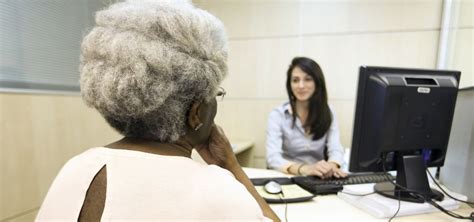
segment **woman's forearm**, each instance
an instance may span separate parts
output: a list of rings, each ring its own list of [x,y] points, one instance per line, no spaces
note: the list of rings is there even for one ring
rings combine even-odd
[[[244,185],[249,192],[255,199],[259,205],[264,215],[274,221],[280,221],[280,220],[273,210],[270,207],[266,201],[260,196],[248,177],[238,163],[230,168],[229,171],[231,171],[237,180]]]

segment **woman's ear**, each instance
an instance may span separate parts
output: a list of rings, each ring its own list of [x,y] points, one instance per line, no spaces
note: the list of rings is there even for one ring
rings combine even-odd
[[[192,105],[188,115],[188,124],[190,128],[195,130],[196,132],[203,124],[200,118],[201,103],[199,102],[194,102]]]

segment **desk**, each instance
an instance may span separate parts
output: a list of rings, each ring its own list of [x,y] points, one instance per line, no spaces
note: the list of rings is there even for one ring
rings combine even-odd
[[[242,153],[247,150],[253,147],[254,144],[252,142],[244,141],[236,141],[231,144],[233,150],[236,155]]]
[[[324,196],[317,196],[311,201],[299,203],[294,203],[288,204],[287,214],[289,222],[300,221],[380,221],[388,221],[388,219],[382,219],[376,218],[365,212],[340,199],[335,195],[326,195]],[[451,217],[441,212],[432,212],[434,213],[396,217],[393,221],[397,222],[400,221],[462,221]],[[244,170],[250,178],[263,177],[268,177],[289,176],[287,175],[276,171],[250,168],[244,168]],[[282,221],[284,221],[285,204],[270,204],[271,208],[276,212]],[[474,209],[463,203],[460,208],[454,211],[462,215],[469,215]]]

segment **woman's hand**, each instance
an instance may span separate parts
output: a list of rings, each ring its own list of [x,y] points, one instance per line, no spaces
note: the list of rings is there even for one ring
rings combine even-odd
[[[253,185],[245,173],[240,166],[231,147],[231,146],[221,127],[214,125],[211,130],[211,133],[208,140],[207,144],[199,145],[195,148],[202,158],[209,164],[214,164],[224,168],[230,171],[240,183],[242,183],[258,203],[264,215],[274,221],[281,221],[265,201],[258,193]]]
[[[311,176],[309,175],[314,175],[319,177],[323,179],[331,177],[333,175],[332,166],[327,162],[323,160],[321,160],[314,164],[308,164],[301,167],[300,171],[302,175]]]
[[[344,172],[340,169],[339,168],[337,164],[333,162],[328,162],[324,160],[321,160],[314,164],[312,164],[304,165],[300,170],[303,175],[314,175],[319,177],[323,179],[327,179],[333,177],[333,176],[337,178],[346,177],[347,173]]]
[[[207,142],[207,144],[203,144],[199,145],[195,148],[201,157],[209,164],[213,164],[217,165],[226,169],[231,169],[232,167],[239,166],[238,162],[232,149],[229,141],[225,135],[221,127],[214,125],[211,130],[211,133]]]
[[[332,162],[327,162],[331,165],[333,173],[333,177],[340,178],[348,177],[347,176],[348,174],[341,169],[340,168],[336,163]]]

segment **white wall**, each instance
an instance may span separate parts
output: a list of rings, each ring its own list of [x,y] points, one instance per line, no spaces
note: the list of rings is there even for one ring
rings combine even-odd
[[[196,0],[196,5],[214,14],[224,22],[229,36],[229,76],[222,85],[228,92],[224,102],[219,105],[217,120],[232,138],[255,141],[252,166],[265,168],[265,133],[268,113],[274,107],[287,99],[285,87],[286,70],[292,58],[296,56],[306,56],[314,59],[321,65],[327,81],[330,103],[335,110],[340,126],[342,143],[346,147],[351,147],[353,117],[358,71],[358,66],[365,65],[392,66],[422,68],[436,68],[437,51],[442,7],[442,0],[327,0],[273,1],[243,0],[228,1],[215,0]]]
[[[448,68],[462,71],[460,86],[462,88],[474,86],[474,0],[458,0],[453,2],[452,11],[452,20],[450,44],[448,60]]]

